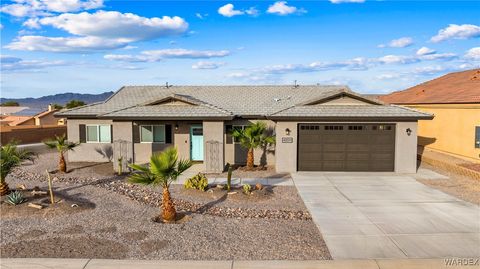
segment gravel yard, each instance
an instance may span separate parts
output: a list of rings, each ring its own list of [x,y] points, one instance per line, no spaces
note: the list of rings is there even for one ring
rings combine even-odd
[[[448,179],[416,179],[424,184],[437,189],[454,196],[458,198],[475,204],[480,205],[480,181],[478,180],[459,175],[442,169],[437,168],[427,164],[422,164],[422,167],[435,171],[448,176]]]
[[[0,253],[1,257],[51,257],[76,258],[179,259],[208,260],[232,259],[247,260],[257,259],[261,260],[282,259],[302,260],[307,259],[330,259],[330,255],[321,235],[307,211],[295,188],[287,186],[268,188],[263,192],[250,196],[239,193],[230,196],[218,188],[204,194],[194,190],[186,190],[180,185],[172,186],[172,194],[178,210],[183,210],[187,215],[186,220],[180,224],[164,224],[152,222],[151,218],[159,213],[160,194],[157,189],[125,183],[123,177],[113,176],[104,164],[76,169],[54,180],[54,187],[59,197],[75,197],[93,207],[66,214],[40,214],[22,215],[5,218],[2,209]],[[29,189],[38,186],[44,191],[47,186],[44,174],[37,175],[35,171],[55,170],[56,160],[55,156],[41,155],[35,164],[26,166],[6,179],[11,188],[24,183]],[[97,173],[98,168],[105,173]]]

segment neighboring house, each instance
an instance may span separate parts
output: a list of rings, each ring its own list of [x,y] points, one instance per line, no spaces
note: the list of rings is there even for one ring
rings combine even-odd
[[[81,145],[68,155],[69,161],[115,161],[121,156],[129,162],[146,163],[151,154],[172,146],[178,147],[179,156],[203,163],[206,172],[221,172],[226,163],[245,163],[245,150],[232,139],[231,132],[234,128],[243,128],[256,121],[265,121],[276,136],[276,143],[273,147],[255,151],[255,162],[262,165],[275,165],[277,172],[312,171],[390,171],[412,173],[416,172],[417,136],[417,119],[432,119],[432,115],[403,107],[387,105],[371,100],[353,92],[344,86],[296,86],[131,86],[123,87],[105,101],[56,113],[57,117],[67,118],[67,129],[69,141],[80,141]]]
[[[40,113],[34,116],[35,121],[35,125],[63,125],[64,123],[64,119],[59,119],[54,116],[55,112],[60,111],[56,109],[54,109],[52,105],[49,105],[47,110]]]
[[[419,124],[418,134],[419,138],[418,142],[420,146],[424,146],[430,149],[436,150],[462,157],[473,161],[480,162],[480,69],[475,69],[461,72],[451,73],[430,81],[426,82],[405,90],[396,92],[380,97],[384,102],[401,105],[434,114],[435,118],[431,121],[420,121]]]
[[[37,113],[27,107],[13,107],[14,109],[7,109],[11,107],[1,107],[1,113],[0,124],[3,126],[18,126],[35,125],[39,126],[50,125],[65,125],[65,119],[59,119],[54,116],[54,113],[59,111],[54,109],[52,105],[48,105],[48,110]],[[33,112],[36,114],[29,114]]]

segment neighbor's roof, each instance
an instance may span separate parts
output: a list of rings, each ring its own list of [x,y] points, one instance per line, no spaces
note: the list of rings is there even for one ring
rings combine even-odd
[[[383,117],[383,115],[390,117],[431,118],[432,115],[393,106],[384,106],[378,101],[371,100],[353,92],[346,86],[336,86],[303,85],[295,87],[291,85],[283,85],[279,86],[168,86],[127,86],[122,88],[105,101],[55,113],[60,117],[130,119],[201,119],[205,118],[232,119],[236,117],[252,118],[265,117],[296,115],[298,108],[310,117],[323,117],[328,109],[329,114],[334,114],[339,110],[332,105],[319,109],[315,101],[325,101],[334,96],[345,95],[365,101],[375,107],[370,110],[363,108],[358,108],[365,112],[365,116]],[[346,111],[345,115],[357,115],[357,106],[346,105],[341,107]],[[170,100],[176,103],[171,105],[164,105]]]
[[[384,102],[395,104],[434,104],[457,103],[480,103],[480,69],[474,69],[465,71],[452,73],[443,76],[402,91],[394,92],[390,94],[379,97]]]

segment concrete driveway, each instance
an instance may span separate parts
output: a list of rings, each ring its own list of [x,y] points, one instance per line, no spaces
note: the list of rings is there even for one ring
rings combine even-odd
[[[296,186],[314,220],[321,232],[334,259],[371,259],[394,258],[432,258],[455,257],[480,257],[480,207],[463,201],[417,182],[414,177],[440,178],[444,177],[429,170],[421,170],[417,175],[407,175],[388,173],[343,173],[301,172],[292,174]]]

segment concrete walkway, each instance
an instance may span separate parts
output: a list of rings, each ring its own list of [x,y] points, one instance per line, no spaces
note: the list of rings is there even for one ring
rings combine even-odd
[[[235,261],[231,260],[227,261],[174,261],[152,260],[112,260],[90,259],[2,259],[0,262],[0,269],[42,269],[46,268],[53,269],[160,269],[182,269],[186,268],[205,269],[312,269],[408,269],[433,268],[437,269],[446,268],[470,268],[468,269],[480,268],[478,259],[464,260],[457,260],[447,261],[442,259],[414,260],[365,260],[311,261]],[[456,266],[446,264],[448,261],[456,265]]]
[[[431,179],[445,177],[429,170],[420,170],[416,175],[402,175],[390,173],[340,173],[302,172],[293,174],[294,183],[322,234],[333,258],[337,259],[430,258],[457,257],[480,257],[480,207],[466,202],[417,182],[414,177],[430,178]]]
[[[292,178],[243,178],[232,176],[232,184],[237,185],[249,184],[254,185],[260,183],[263,185],[288,186],[294,186]],[[192,177],[201,172],[203,172],[203,164],[195,164],[186,171],[179,177],[177,181],[173,182],[173,184],[183,184],[188,178]],[[210,184],[214,185],[219,184],[227,184],[227,178],[223,176],[212,174],[207,176]]]

